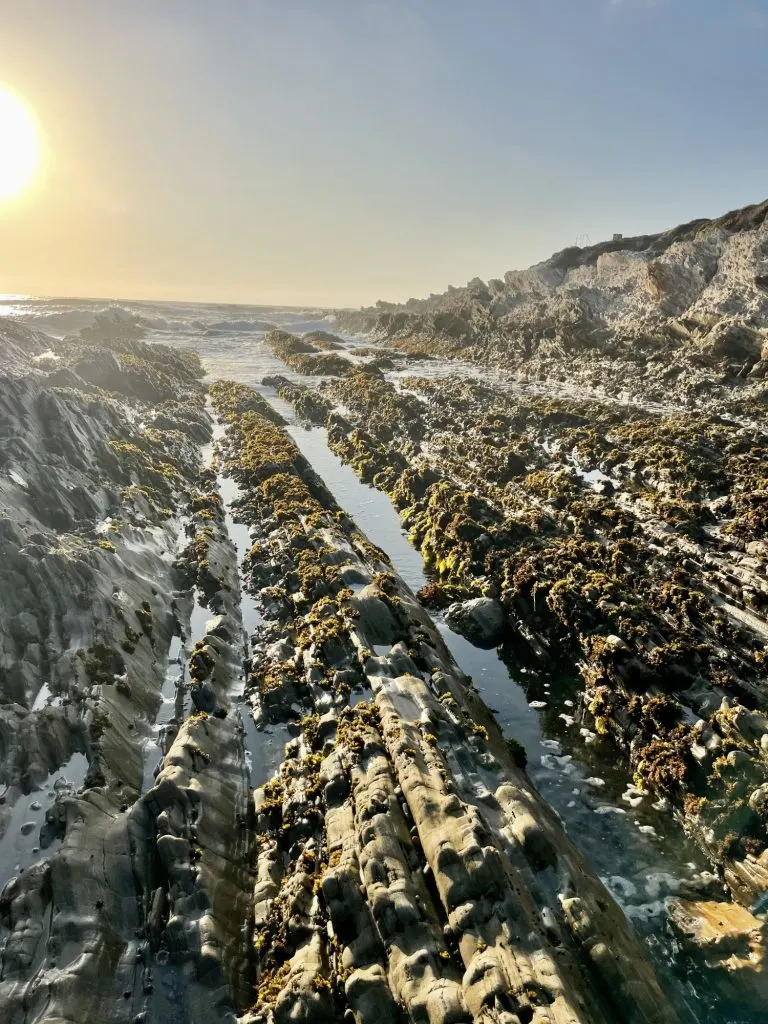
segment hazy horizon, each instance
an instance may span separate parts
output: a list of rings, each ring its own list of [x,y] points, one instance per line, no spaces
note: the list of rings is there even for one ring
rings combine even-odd
[[[336,310],[361,308],[353,306],[325,306],[315,303],[271,303],[242,301],[208,300],[204,298],[149,298],[145,296],[138,296],[114,294],[102,295],[81,295],[21,293],[0,293],[0,307],[5,303],[26,300],[34,302],[54,302],[70,303],[75,302],[98,303],[122,303],[154,305],[191,305],[252,308],[257,309],[267,309],[278,308],[287,310],[332,312]]]
[[[486,3],[330,0],[320,7],[303,0],[278,5],[234,0],[214,6],[195,0],[121,4],[114,0],[31,0],[25,5],[1,0],[0,83],[24,100],[38,126],[43,154],[39,176],[20,197],[0,202],[0,292],[40,296],[336,308],[404,300],[527,267],[574,243],[655,232],[764,199],[768,139],[754,128],[762,122],[764,49],[768,38],[768,11],[763,3],[736,0],[725,9],[713,0],[604,0]]]

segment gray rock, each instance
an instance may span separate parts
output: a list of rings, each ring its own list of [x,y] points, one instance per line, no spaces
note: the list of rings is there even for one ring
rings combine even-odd
[[[359,614],[358,627],[370,646],[378,645],[391,644],[398,638],[398,627],[387,604],[378,596],[379,591],[373,584],[365,587],[354,597],[350,601],[350,605]]]
[[[344,566],[340,571],[340,577],[345,586],[352,587],[362,584],[364,585],[370,582],[370,576],[355,566]]]
[[[9,631],[12,637],[22,643],[29,643],[39,638],[40,634],[40,628],[36,617],[29,611],[22,611],[8,622],[6,627]]]
[[[88,382],[107,389],[113,389],[122,372],[122,367],[119,359],[111,352],[107,350],[98,350],[90,357],[82,360],[75,365],[75,370],[80,378]]]
[[[206,635],[215,637],[229,642],[233,639],[232,630],[229,622],[227,616],[223,614],[220,614],[207,621],[206,628]]]

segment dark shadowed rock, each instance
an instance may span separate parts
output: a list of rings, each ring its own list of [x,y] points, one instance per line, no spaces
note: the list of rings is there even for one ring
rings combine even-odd
[[[192,702],[198,710],[212,715],[216,709],[217,702],[215,693],[211,685],[207,683],[200,683],[202,684],[192,686],[190,691]]]
[[[726,320],[719,323],[705,336],[701,343],[702,350],[716,359],[721,359],[756,362],[760,357],[761,349],[763,339],[759,333],[735,322],[731,322]]]

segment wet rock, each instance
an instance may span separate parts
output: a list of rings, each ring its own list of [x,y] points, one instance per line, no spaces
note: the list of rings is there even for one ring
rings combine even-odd
[[[167,744],[158,787],[137,799],[157,757],[145,747],[161,701],[175,616],[171,611],[176,588],[188,578],[171,566],[178,555],[179,530],[172,513],[186,510],[186,496],[198,483],[199,445],[211,435],[195,356],[137,342],[130,326],[107,317],[87,344],[79,337],[51,343],[56,356],[22,370],[20,346],[6,359],[6,331],[0,324],[0,430],[14,478],[0,473],[0,496],[6,512],[0,526],[0,557],[5,565],[0,610],[9,627],[0,634],[0,763],[3,777],[21,780],[25,791],[44,790],[29,808],[45,812],[45,822],[22,822],[19,848],[46,859],[27,866],[0,900],[3,932],[0,1004],[10,1020],[33,1012],[43,1020],[132,1019],[137,1009],[121,997],[127,991],[153,996],[152,968],[144,969],[136,989],[137,936],[149,927],[156,950],[164,941],[169,904],[161,877],[166,863],[179,882],[172,909],[184,916],[186,948],[208,957],[210,929],[195,928],[196,902],[215,907],[220,969],[217,995],[208,996],[191,969],[177,974],[178,996],[199,1006],[201,1020],[215,1020],[228,999],[229,965],[236,961],[244,908],[238,921],[238,881],[243,905],[246,888],[227,864],[236,862],[226,844],[242,843],[242,832],[232,830],[238,794],[244,796],[244,764],[224,742],[207,750],[207,737],[181,735],[182,748],[169,742],[174,730],[157,730],[158,743]],[[202,790],[211,800],[206,809],[215,837],[192,824]],[[204,881],[189,903],[187,885],[201,875]],[[65,359],[78,370],[46,372]],[[168,794],[169,775],[173,797],[163,809],[154,798]],[[222,784],[209,784],[202,770],[214,760],[211,776]],[[188,788],[178,785],[184,771],[191,775]],[[213,718],[209,730],[230,728]]]
[[[73,368],[80,378],[88,382],[112,391],[119,380],[122,370],[121,362],[114,353],[108,350],[97,350],[90,356],[74,364]]]
[[[346,566],[341,569],[340,577],[342,581],[345,585],[350,587],[363,586],[371,582],[370,578],[359,568],[354,566]]]
[[[350,604],[359,617],[359,622],[361,631],[370,645],[382,645],[394,642],[398,634],[398,628],[391,611],[387,604],[382,600],[378,590],[375,585],[367,585],[361,591],[351,598]]]
[[[282,763],[254,798],[257,858],[253,905],[254,951],[259,980],[253,1014],[269,1019],[354,1019],[366,1024],[395,1019],[404,1012],[415,1021],[456,1022],[482,1018],[492,1006],[500,1021],[551,1016],[575,1022],[612,1019],[630,1004],[635,1021],[674,1021],[644,951],[618,907],[576,853],[555,815],[545,807],[482,702],[471,692],[421,605],[328,495],[311,489],[315,481],[281,438],[261,447],[268,429],[256,419],[231,424],[236,446],[229,458],[247,490],[253,521],[271,523],[258,557],[282,561],[288,549],[298,568],[284,575],[285,620],[264,626],[264,657],[254,658],[252,688],[270,715],[293,718],[296,735],[285,745]],[[372,582],[354,595],[336,571],[340,552]],[[362,678],[370,698],[349,706],[351,684]],[[536,879],[567,878],[568,901]],[[565,939],[555,953],[549,936],[559,933]],[[278,473],[274,449],[285,451]],[[538,989],[520,979],[543,978]],[[328,991],[336,992],[336,1007],[325,1000]]]
[[[216,637],[228,642],[232,642],[234,638],[232,634],[232,628],[227,616],[222,614],[216,616],[208,621],[206,625],[206,634],[212,636]]]
[[[345,405],[345,418],[334,417],[328,443],[364,478],[390,493],[435,579],[419,594],[428,608],[496,598],[505,609],[505,630],[485,643],[513,640],[506,648],[524,665],[547,669],[555,659],[584,681],[582,712],[593,717],[588,736],[613,736],[633,776],[674,806],[708,856],[721,866],[738,899],[750,903],[760,890],[766,832],[746,801],[766,778],[763,677],[764,617],[755,599],[763,582],[758,548],[743,559],[741,543],[764,532],[759,497],[742,503],[742,479],[749,479],[752,442],[733,418],[628,409],[593,396],[586,402],[504,388],[486,377],[472,382],[457,375],[448,382],[409,376],[406,386],[424,400],[418,411],[420,447],[413,446],[407,436],[410,413],[393,382],[366,383],[357,379],[327,385],[323,391]],[[507,448],[522,455],[530,471],[521,479],[509,479],[498,440],[503,436]],[[615,493],[598,493],[594,485],[608,473],[616,483]],[[459,608],[448,613],[449,624],[463,632]],[[754,437],[763,437],[758,418],[753,417]],[[413,483],[434,476],[423,490]],[[709,535],[716,515],[722,523]],[[373,435],[387,440],[372,447]]]

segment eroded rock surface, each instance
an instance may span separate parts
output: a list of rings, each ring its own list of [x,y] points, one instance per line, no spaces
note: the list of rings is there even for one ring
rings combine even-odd
[[[430,607],[449,607],[449,619],[480,645],[503,644],[507,660],[543,676],[555,672],[581,681],[581,725],[623,749],[635,783],[664,799],[720,871],[737,899],[749,906],[766,890],[765,714],[768,589],[761,514],[763,429],[758,423],[745,428],[737,419],[696,413],[668,416],[594,401],[546,398],[482,382],[409,376],[391,382],[360,374],[323,387],[321,394],[345,409],[327,415],[329,443],[362,477],[390,494],[434,578],[421,595]],[[485,639],[472,621],[471,608],[503,608],[503,619]]]
[[[525,772],[525,750],[504,733],[446,648],[429,612],[438,608],[474,644],[498,650],[571,732],[626,773],[628,801],[654,800],[703,850],[719,877],[680,888],[678,901],[660,907],[701,978],[711,976],[748,1020],[759,1019],[765,996],[763,894],[768,887],[768,769],[765,406],[765,206],[658,236],[563,253],[530,272],[338,322],[339,330],[365,322],[371,344],[319,330],[302,337],[271,330],[264,342],[290,369],[268,381],[304,422],[326,425],[330,445],[365,481],[389,493],[424,560],[430,583],[414,598],[371,536],[362,535],[287,435],[283,417],[253,389],[222,380],[210,387],[215,425],[194,356],[143,341],[149,323],[115,308],[61,342],[9,323],[0,325],[0,552],[8,585],[0,589],[0,1008],[8,1021],[310,1021],[661,1022],[677,1020],[677,987],[658,980],[645,945]]]
[[[97,331],[56,342],[15,326],[0,328],[4,375],[0,380],[0,555],[3,571],[0,647],[0,939],[0,1003],[4,1021],[132,1021],[141,1019],[212,1020],[234,1012],[238,978],[242,978],[247,895],[248,782],[238,718],[228,712],[228,692],[241,671],[242,647],[217,641],[217,670],[212,677],[221,718],[190,714],[189,678],[170,648],[193,650],[189,624],[195,589],[236,625],[239,621],[234,554],[214,499],[204,500],[205,479],[200,477],[201,446],[212,435],[197,358],[143,343],[105,318]],[[154,723],[174,691],[174,664],[179,675],[174,708],[159,735]],[[151,770],[157,735],[165,755],[156,779]]]
[[[768,312],[768,201],[710,220],[698,220],[655,235],[607,241],[591,247],[566,249],[540,264],[486,282],[476,278],[465,286],[400,305],[384,302],[356,313],[338,313],[337,322],[343,329],[363,332],[388,346],[411,352],[454,356],[513,369],[529,379],[572,386],[587,386],[604,394],[631,396],[642,402],[717,403],[722,389],[737,380],[743,385],[743,402],[765,408],[760,398],[768,365],[766,323]]]
[[[448,623],[478,646],[498,648],[548,722],[559,719],[558,746],[569,756],[590,744],[590,754],[625,767],[628,802],[648,801],[677,821],[742,907],[762,906],[768,885],[768,697],[765,690],[768,641],[766,422],[768,203],[712,220],[696,222],[662,234],[563,252],[531,270],[421,300],[336,316],[339,329],[365,333],[345,349],[359,364],[342,377],[322,383],[270,380],[303,420],[325,425],[330,446],[363,480],[389,494],[424,561],[430,581],[419,595],[425,607],[445,611]],[[358,372],[363,357],[375,365],[377,345],[388,365],[377,373]],[[763,964],[753,964],[750,1002],[762,983]]]
[[[768,992],[766,988],[766,923],[738,905],[712,901],[696,902],[677,900],[670,905],[670,920],[681,941],[696,952],[704,961],[709,969],[723,975],[736,997],[742,1000],[745,1006],[764,1008]]]

